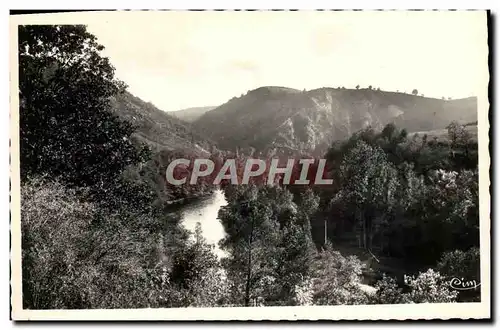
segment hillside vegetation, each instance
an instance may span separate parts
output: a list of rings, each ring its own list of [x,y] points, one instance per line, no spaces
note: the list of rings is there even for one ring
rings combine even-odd
[[[112,97],[112,108],[117,116],[131,123],[136,128],[133,136],[141,141],[146,143],[155,150],[160,150],[164,149],[168,150],[183,149],[205,154],[210,150],[213,143],[193,129],[190,124],[179,119],[157,108],[152,104],[144,101],[128,92],[127,92]]]
[[[165,185],[165,167],[171,159],[196,156],[196,151],[189,142],[191,133],[186,125],[126,92],[124,83],[115,78],[113,66],[100,53],[103,48],[85,26],[65,25],[19,26],[20,169],[21,173],[22,278],[23,304],[24,309],[119,308],[197,306],[216,305],[222,295],[216,291],[222,281],[217,272],[218,262],[210,247],[198,232],[196,242],[189,241],[189,234],[180,223],[180,215],[169,211],[169,202],[198,195],[210,187],[192,185],[174,188]],[[154,124],[166,125],[156,130]],[[160,145],[160,150],[151,149]]]
[[[187,122],[192,122],[194,121],[203,115],[203,114],[216,108],[216,106],[206,106],[202,107],[195,107],[174,111],[167,112],[171,115]]]
[[[411,132],[443,129],[453,120],[464,123],[477,121],[477,98],[470,98],[458,100],[447,100],[428,98],[422,96],[368,89],[323,88],[307,91],[302,91],[281,87],[261,87],[240,97],[236,97],[215,109],[206,113],[194,122],[195,127],[217,142],[218,146],[223,149],[252,148],[262,151],[273,149],[287,150],[292,153],[301,152],[315,152],[319,155],[325,151],[331,142],[349,137],[353,133],[369,126],[375,129],[382,129],[387,123],[393,123]]]

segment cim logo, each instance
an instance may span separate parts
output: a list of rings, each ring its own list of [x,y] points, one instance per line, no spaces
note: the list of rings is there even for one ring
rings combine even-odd
[[[464,278],[458,279],[460,278],[453,278],[450,282],[450,287],[456,290],[462,291],[474,289],[478,288],[481,285],[475,280],[464,280]]]
[[[450,279],[449,285],[452,289],[460,291],[472,290],[477,288],[481,285],[475,280],[466,280],[463,278],[455,278],[457,277]],[[404,282],[406,285],[410,284],[411,280],[413,279],[412,277],[405,274],[404,277]]]

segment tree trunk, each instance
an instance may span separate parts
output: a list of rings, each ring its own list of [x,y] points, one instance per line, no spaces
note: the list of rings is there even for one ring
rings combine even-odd
[[[252,216],[251,219],[251,226],[249,239],[248,256],[247,263],[248,261],[247,268],[246,280],[245,291],[245,305],[246,307],[250,306],[250,283],[251,279],[252,259],[252,246],[253,240],[254,220]]]
[[[371,228],[369,238],[369,249],[372,250],[373,250],[373,228]]]
[[[251,270],[251,249],[249,249],[248,258],[247,276],[246,280],[245,293],[245,305],[246,307],[250,306],[250,290]]]
[[[324,242],[325,246],[326,246],[328,238],[327,231],[327,220],[325,217],[324,226]]]
[[[366,226],[366,219],[363,215],[362,217],[363,233],[363,248],[367,249],[367,243]]]

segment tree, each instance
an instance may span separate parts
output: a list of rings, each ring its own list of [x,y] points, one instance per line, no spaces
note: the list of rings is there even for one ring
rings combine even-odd
[[[232,294],[235,299],[234,303],[238,305],[250,306],[251,303],[256,301],[270,284],[272,280],[270,276],[271,270],[270,259],[268,255],[273,253],[275,249],[270,249],[265,242],[276,242],[278,225],[270,219],[272,212],[269,206],[258,199],[258,188],[252,185],[247,186],[228,186],[226,196],[229,205],[223,207],[219,212],[219,216],[227,234],[226,238],[222,240],[221,247],[231,253],[228,258],[222,259],[228,274],[228,277],[232,283]]]
[[[143,161],[146,155],[130,141],[130,136],[134,130],[130,123],[121,121],[110,112],[110,97],[124,90],[124,84],[114,78],[114,70],[108,59],[99,55],[104,47],[96,42],[96,37],[89,33],[83,25],[35,25],[19,27],[19,77],[21,174],[23,179],[36,174],[49,174],[74,185],[85,186],[95,185],[100,186],[118,176],[126,166]]]
[[[372,248],[383,255],[405,258],[424,264],[435,265],[444,251],[467,248],[479,245],[478,234],[477,182],[474,159],[470,156],[467,163],[458,155],[465,154],[464,150],[458,147],[453,149],[456,153],[453,158],[448,144],[428,141],[426,135],[408,140],[407,133],[389,124],[380,133],[365,130],[358,132],[346,141],[333,143],[326,156],[335,179],[335,186],[330,191],[321,193],[324,215],[328,217],[330,232],[342,239],[354,230],[358,230],[359,246],[364,246],[363,214],[375,221]],[[362,188],[368,180],[370,171],[365,165],[370,163],[372,151],[380,148],[385,156],[386,161],[396,172],[393,182],[395,190],[389,204],[378,204],[384,207],[376,207],[360,196],[369,196],[370,188]],[[313,225],[316,245],[323,244],[323,227],[319,222]],[[347,166],[346,160],[359,145],[361,140],[368,146],[365,151],[348,161],[352,166]],[[370,239],[370,231],[366,230],[368,247]],[[472,140],[468,146],[473,151],[474,145]],[[385,184],[378,184],[384,189]]]
[[[414,95],[418,95],[418,90],[417,89],[413,89],[412,94]]]
[[[358,86],[357,84],[355,88],[357,89],[361,88],[360,87],[359,83]]]
[[[381,136],[389,140],[389,141],[392,140],[394,133],[397,132],[397,128],[395,124],[393,123],[388,123],[383,129],[381,133]]]
[[[346,257],[342,256],[338,251],[334,251],[330,243],[322,250],[318,255],[313,265],[312,279],[313,287],[313,303],[316,305],[360,304],[367,303],[368,299],[365,293],[358,287],[361,282],[362,265],[359,259],[354,256]]]
[[[428,178],[431,184],[428,194],[430,200],[429,201],[435,210],[441,210],[438,214],[441,221],[458,226],[468,226],[472,235],[472,230],[476,228],[479,224],[478,209],[479,205],[478,186],[478,171],[463,170],[459,172],[451,171],[437,170],[430,173]]]
[[[232,293],[236,299],[235,304],[248,306],[257,303],[262,303],[268,305],[288,305],[297,303],[297,289],[307,281],[314,248],[312,241],[309,222],[309,216],[317,207],[318,199],[310,192],[304,192],[300,208],[292,201],[293,195],[283,187],[277,186],[259,188],[253,185],[246,186],[228,186],[225,193],[229,203],[220,211],[219,216],[227,232],[227,236],[221,243],[223,248],[229,252],[229,256],[223,262],[233,286]]]
[[[404,214],[408,226],[403,226],[404,222],[394,223],[394,233],[390,236],[389,243],[394,246],[391,250],[396,252],[406,250],[402,247],[407,246],[408,251],[403,255],[419,262],[427,264],[436,264],[443,252],[460,248],[474,246],[479,246],[479,225],[477,185],[476,172],[468,171],[459,172],[440,170],[431,170],[426,176],[425,181],[413,186],[417,188],[415,196],[417,202],[412,203]],[[394,244],[401,239],[399,247]]]
[[[450,141],[449,148],[450,159],[452,160],[456,167],[472,169],[477,165],[477,143],[473,142],[472,135],[466,125],[462,125],[455,121],[454,121],[447,126],[448,132],[448,137]]]
[[[450,139],[452,148],[453,147],[460,146],[466,146],[469,142],[471,138],[471,136],[469,132],[464,125],[459,124],[457,121],[452,121],[447,127],[448,134],[448,138]]]
[[[310,190],[306,190],[300,197],[300,204],[296,205],[292,201],[293,196],[287,191],[279,188],[273,191],[284,197],[279,203],[282,210],[275,212],[280,223],[280,229],[276,252],[273,256],[274,260],[273,276],[275,279],[273,287],[275,295],[270,298],[270,304],[287,305],[292,305],[300,303],[297,290],[307,286],[310,274],[310,267],[316,252],[311,235],[310,217],[317,209],[319,205],[319,198]]]
[[[334,198],[334,202],[345,205],[352,213],[354,220],[357,224],[361,234],[359,245],[367,249],[371,249],[374,237],[378,232],[382,225],[386,221],[385,217],[394,205],[394,196],[397,185],[397,176],[396,171],[393,166],[389,163],[383,150],[378,147],[373,147],[360,140],[356,144],[344,157],[340,166],[341,188]]]
[[[163,303],[169,307],[185,307],[189,306],[200,307],[207,307],[221,305],[227,302],[228,287],[217,257],[213,250],[213,246],[208,245],[202,233],[201,224],[197,222],[192,242],[188,242],[185,246],[178,249],[174,256],[172,268],[168,275],[169,280],[168,285],[162,288],[167,294],[164,296],[170,298]],[[172,298],[172,292],[177,293],[177,298],[174,294]]]
[[[370,91],[372,89],[372,85],[369,85],[368,88]]]

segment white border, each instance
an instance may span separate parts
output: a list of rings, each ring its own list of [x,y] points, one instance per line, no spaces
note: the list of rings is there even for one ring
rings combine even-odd
[[[329,1],[319,0],[289,0],[285,1],[273,0],[248,0],[244,1],[216,0],[207,1],[203,0],[162,1],[158,0],[148,0],[136,1],[130,0],[116,1],[88,0],[84,2],[70,2],[54,0],[47,0],[42,2],[34,0],[24,0],[22,1],[15,1],[11,7],[13,9],[52,9],[56,8],[81,10],[82,9],[134,9],[138,10],[147,9],[239,9],[278,9],[282,8],[301,9],[322,9],[326,8],[339,9],[420,9],[426,8],[431,9],[486,9],[498,7],[496,0],[476,0],[472,1],[450,0],[423,0],[417,1],[383,0],[374,1],[366,0],[338,0],[333,3]]]
[[[12,222],[12,296],[13,318],[19,320],[90,320],[250,320],[298,320],[302,319],[317,320],[353,320],[366,319],[377,320],[400,319],[438,319],[461,318],[486,318],[490,316],[489,279],[490,261],[489,220],[489,165],[490,161],[488,151],[488,111],[487,87],[488,67],[484,66],[485,85],[480,87],[478,97],[479,129],[478,138],[481,155],[479,163],[480,171],[481,261],[481,289],[483,298],[482,303],[439,304],[393,305],[347,306],[280,307],[200,308],[156,309],[90,310],[51,310],[37,311],[23,310],[21,304],[20,258],[19,183],[18,170],[19,166],[18,149],[19,132],[17,128],[18,116],[17,69],[17,43],[15,26],[20,23],[25,24],[55,23],[62,24],[71,24],[84,23],[89,19],[103,18],[108,12],[95,12],[93,13],[54,14],[19,16],[12,16],[10,20],[11,36],[10,40],[11,72],[11,133],[13,155],[12,160],[12,198],[11,202]],[[188,1],[181,4],[180,8],[199,8]],[[292,1],[287,3],[288,8],[305,8],[297,6]],[[267,8],[259,5],[259,1],[253,1],[254,7]],[[351,2],[349,7],[356,7],[355,2]],[[488,51],[485,44],[485,57]],[[475,7],[479,7],[476,2]]]

